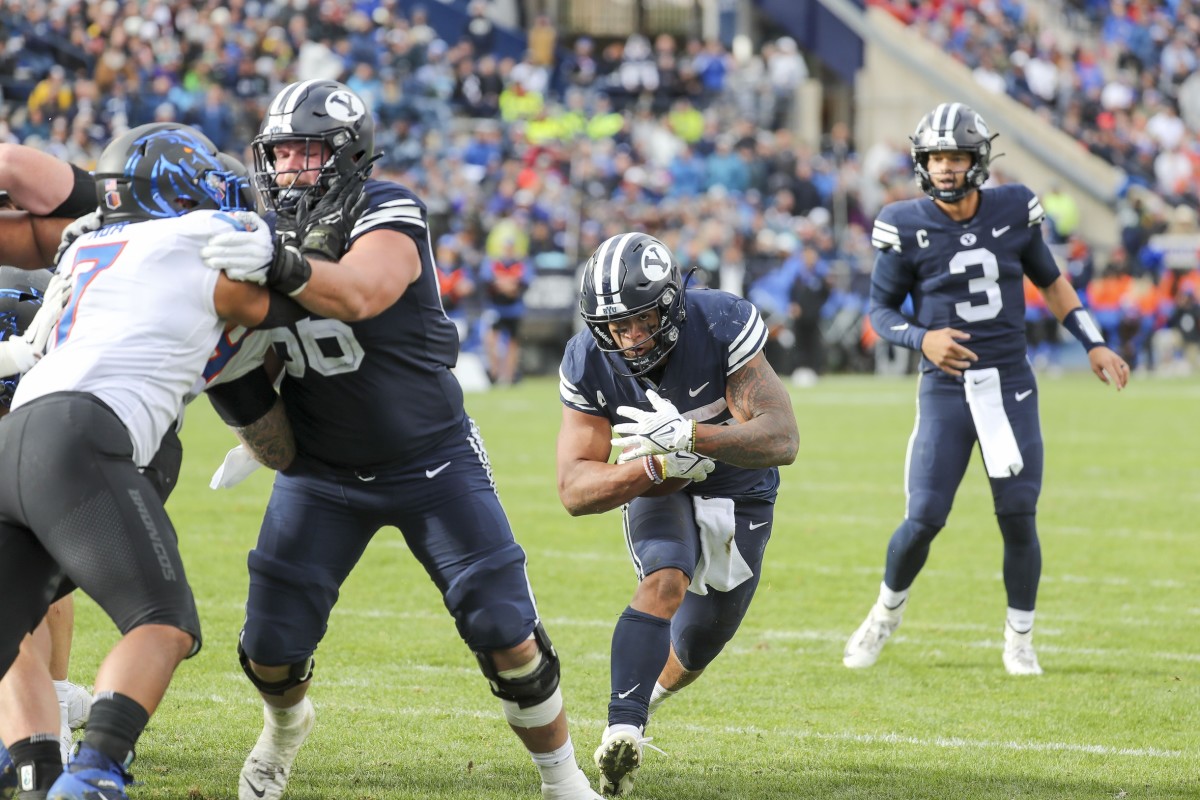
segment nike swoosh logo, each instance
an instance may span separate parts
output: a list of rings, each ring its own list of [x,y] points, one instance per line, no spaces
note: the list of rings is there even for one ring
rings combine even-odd
[[[999,237],[1009,230],[1011,226],[1007,225],[1001,228],[992,228],[992,234],[994,238]]]
[[[891,326],[890,330],[897,331],[903,331],[909,329],[909,323],[905,323],[900,325],[895,326]]]
[[[435,477],[439,474],[445,469],[452,463],[448,461],[435,469],[427,469],[425,473],[427,478],[431,479]]]
[[[618,692],[618,699],[624,699],[639,687],[640,683],[625,692]]]
[[[1027,390],[1023,392],[1017,392],[1015,395],[1017,402],[1021,402],[1022,401],[1032,394],[1033,390]]]
[[[694,389],[689,389],[689,396],[694,398],[705,388],[709,385],[709,382],[705,382],[705,383],[698,387]]]
[[[769,524],[769,521],[761,521],[763,522],[753,523],[749,524],[748,529],[753,530]]]
[[[260,797],[260,798],[265,796],[265,788],[261,789],[257,787],[252,783],[248,780],[246,782],[247,786],[251,789],[255,796]]]

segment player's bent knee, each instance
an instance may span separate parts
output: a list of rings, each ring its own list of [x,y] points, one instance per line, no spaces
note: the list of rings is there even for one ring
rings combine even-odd
[[[489,651],[506,649],[523,640],[527,635],[529,624],[527,610],[517,605],[506,602],[497,602],[491,605],[479,607],[463,614],[458,621],[459,632],[468,646],[477,651]]]
[[[476,651],[475,655],[493,693],[501,701],[507,721],[515,727],[528,728],[544,726],[554,721],[562,711],[563,705],[560,689],[560,666],[559,659],[543,627],[539,623],[532,634],[537,647],[534,658],[524,665],[513,669],[497,670],[489,653]]]
[[[238,646],[239,661],[246,675],[257,690],[264,694],[274,696],[281,696],[293,688],[311,680],[316,662],[311,656],[301,662],[286,666],[286,675],[282,679],[274,680],[268,680],[259,675],[253,668],[250,658],[240,642]]]

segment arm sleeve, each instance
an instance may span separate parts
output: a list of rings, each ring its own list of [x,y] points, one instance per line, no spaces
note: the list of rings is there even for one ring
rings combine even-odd
[[[79,218],[97,209],[97,201],[94,178],[90,173],[72,164],[75,180],[71,193],[62,204],[45,216],[50,217]]]
[[[869,314],[871,323],[878,335],[890,343],[919,351],[926,329],[918,326],[915,321],[902,313],[901,308],[912,287],[912,278],[898,254],[892,250],[882,250],[877,255],[871,279]]]
[[[262,418],[273,406],[278,396],[265,369],[259,367],[240,377],[225,383],[211,386],[205,392],[218,415],[227,425],[237,428],[245,427]]]
[[[1022,252],[1021,257],[1023,271],[1037,287],[1044,289],[1050,286],[1060,275],[1061,271],[1042,235],[1040,227],[1032,227],[1030,240]]]

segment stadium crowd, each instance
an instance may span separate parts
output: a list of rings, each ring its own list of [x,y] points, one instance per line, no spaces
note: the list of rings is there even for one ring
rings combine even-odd
[[[498,58],[486,2],[474,2],[459,31],[434,30],[421,7],[393,0],[305,3],[253,0],[193,4],[172,0],[37,3],[11,0],[0,5],[0,82],[5,110],[0,142],[25,142],[89,169],[105,142],[132,125],[174,119],[199,126],[220,148],[245,156],[271,94],[294,79],[340,78],[367,100],[379,122],[376,140],[382,173],[428,198],[447,309],[460,321],[467,349],[486,355],[493,380],[516,381],[523,298],[541,268],[568,272],[609,235],[635,227],[658,235],[706,283],[746,295],[759,306],[773,331],[769,357],[776,369],[806,382],[827,369],[872,369],[878,344],[863,315],[873,255],[868,230],[883,203],[917,194],[908,154],[882,142],[860,153],[847,126],[837,123],[815,144],[794,136],[794,87],[809,75],[795,42],[785,36],[754,49],[663,35],[597,43],[585,37],[564,43],[545,17],[532,21],[523,58]],[[1104,47],[1067,49],[1025,24],[1020,3],[890,3],[892,11],[925,28],[975,69],[984,86],[1018,96],[1130,174],[1130,188],[1122,202],[1123,245],[1097,274],[1089,244],[1075,234],[1069,195],[1051,192],[1044,199],[1057,247],[1079,290],[1131,363],[1178,359],[1199,335],[1186,309],[1200,291],[1197,272],[1167,269],[1150,242],[1155,231],[1194,231],[1198,165],[1183,179],[1161,182],[1200,152],[1194,126],[1173,111],[1189,95],[1179,65],[1195,54],[1192,4],[1117,3],[1125,19],[1154,22],[1149,40],[1137,24],[1117,25],[1109,15],[1097,35]],[[1030,327],[1045,331],[1038,354],[1053,362],[1058,330],[1031,306]],[[1052,91],[1036,80],[1042,60],[1053,66]],[[1170,154],[1187,156],[1170,172],[1165,165]]]

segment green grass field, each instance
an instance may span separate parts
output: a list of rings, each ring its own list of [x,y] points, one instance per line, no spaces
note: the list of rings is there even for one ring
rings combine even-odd
[[[1118,395],[1086,375],[1043,380],[1040,395],[1048,462],[1040,514],[1044,566],[1036,639],[1045,677],[1007,677],[1000,662],[1005,601],[1000,575],[1002,548],[982,467],[974,463],[912,596],[905,622],[873,669],[852,672],[841,665],[841,649],[878,591],[886,541],[903,514],[902,467],[914,409],[914,379],[831,378],[793,396],[802,436],[799,461],[785,470],[762,586],[739,634],[700,682],[664,706],[648,731],[668,756],[648,752],[636,798],[1171,798],[1200,798],[1200,536],[1199,381],[1143,381]],[[433,587],[393,529],[381,532],[345,588],[319,652],[313,692],[319,722],[294,768],[290,799],[538,798],[537,772],[509,730]],[[233,440],[202,401],[188,413],[183,477],[170,505],[207,636],[203,652],[185,664],[139,745],[135,798],[235,799],[238,770],[261,729],[260,704],[237,664],[235,650],[247,581],[245,563],[271,483],[265,470],[234,490],[209,491],[207,481]],[[555,382],[538,379],[467,400],[487,440],[502,499],[529,557],[529,569],[548,630],[564,660],[563,686],[581,764],[595,778],[591,757],[605,721],[611,629],[635,588],[616,513],[573,520],[561,509],[555,489],[553,448],[560,413]],[[86,684],[116,633],[89,600],[80,601],[72,677]]]

